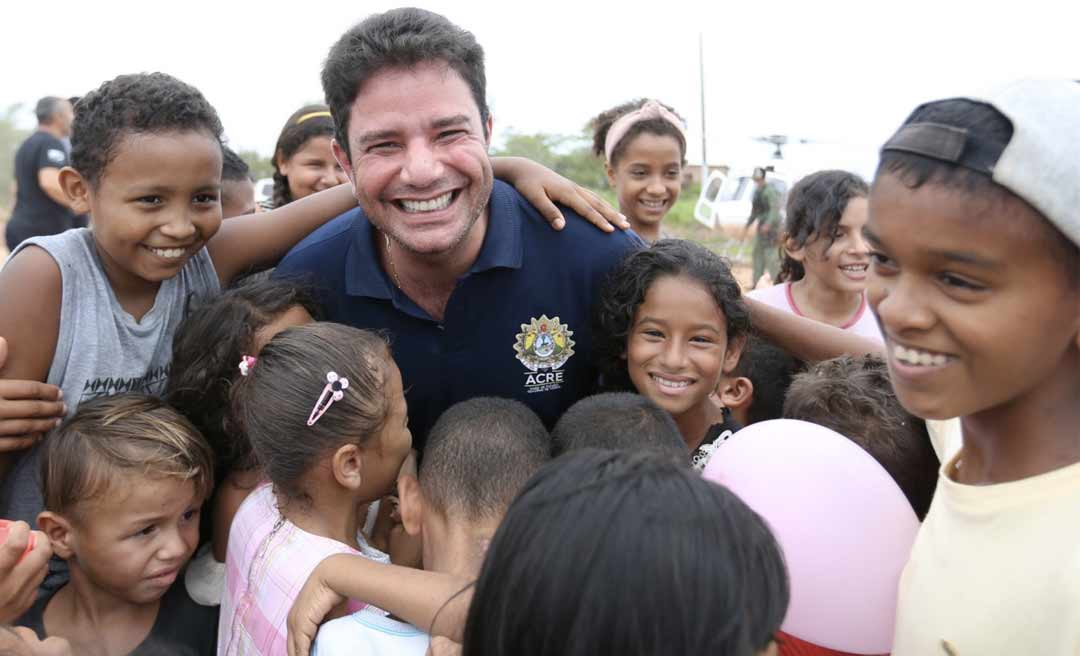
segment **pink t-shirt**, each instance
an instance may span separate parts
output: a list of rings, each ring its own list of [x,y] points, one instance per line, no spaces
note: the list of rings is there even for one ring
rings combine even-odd
[[[293,602],[315,567],[325,558],[338,553],[360,555],[382,562],[389,562],[387,555],[367,545],[359,534],[360,553],[343,543],[306,532],[280,515],[270,483],[264,484],[252,492],[237,511],[229,535],[226,563],[226,590],[221,604],[217,649],[218,656],[239,655],[285,656],[287,652],[287,618]],[[361,602],[349,602],[349,613],[365,608]]]
[[[756,289],[748,293],[747,296],[771,306],[799,316],[804,316],[797,306],[791,292],[791,282],[786,282],[769,287]],[[861,336],[880,342],[884,341],[877,323],[870,310],[864,292],[861,304],[853,316],[843,325],[839,327]]]

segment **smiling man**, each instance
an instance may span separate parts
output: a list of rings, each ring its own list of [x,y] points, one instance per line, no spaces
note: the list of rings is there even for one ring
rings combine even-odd
[[[387,332],[406,386],[412,432],[418,449],[441,412],[458,401],[478,396],[516,397],[537,412],[549,427],[569,405],[593,390],[597,376],[591,360],[590,310],[601,279],[627,252],[642,245],[633,233],[604,234],[564,208],[568,220],[562,233],[551,230],[546,219],[515,190],[494,177],[488,153],[493,124],[487,104],[483,52],[473,35],[434,13],[416,9],[399,9],[372,16],[351,29],[332,47],[323,72],[323,87],[337,128],[333,149],[353,184],[359,208],[336,218],[296,247],[277,268],[276,276],[308,276],[320,287],[328,320]]]

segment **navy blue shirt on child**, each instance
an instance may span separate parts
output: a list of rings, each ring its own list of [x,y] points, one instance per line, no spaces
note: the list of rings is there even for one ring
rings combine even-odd
[[[489,220],[485,240],[476,261],[451,294],[442,323],[435,320],[393,284],[380,266],[373,227],[359,207],[336,218],[299,243],[276,268],[275,277],[305,277],[319,288],[326,319],[360,328],[385,331],[391,339],[392,354],[402,373],[415,447],[421,450],[428,431],[440,414],[454,403],[481,395],[515,398],[530,406],[550,428],[565,409],[594,390],[597,374],[592,360],[591,309],[603,277],[629,252],[644,246],[640,239],[631,232],[603,233],[573,212],[560,207],[567,219],[565,230],[557,231],[512,187],[496,179],[489,204]]]

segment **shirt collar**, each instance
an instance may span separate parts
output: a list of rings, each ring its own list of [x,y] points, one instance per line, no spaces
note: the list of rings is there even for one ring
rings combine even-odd
[[[488,223],[483,245],[476,261],[470,269],[470,274],[497,268],[520,269],[523,257],[522,226],[523,216],[514,206],[518,201],[517,194],[512,187],[501,181],[495,179],[489,203]],[[351,243],[346,257],[345,268],[346,279],[345,284],[347,295],[389,300],[393,298],[392,287],[388,276],[381,266],[374,240],[374,228],[362,211],[357,208],[351,233]]]

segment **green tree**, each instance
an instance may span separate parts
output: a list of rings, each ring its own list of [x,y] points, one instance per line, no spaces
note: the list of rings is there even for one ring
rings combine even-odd
[[[270,158],[261,155],[257,152],[253,150],[242,150],[237,153],[248,165],[251,171],[251,175],[257,180],[263,178],[268,178],[273,176],[273,166]]]
[[[17,128],[16,117],[21,108],[21,104],[14,104],[0,111],[0,220],[6,219],[12,208],[14,200],[14,158],[17,148],[28,135],[29,131]]]
[[[540,133],[523,134],[511,131],[507,134],[503,147],[492,153],[501,156],[518,156],[528,158],[549,168],[583,186],[597,190],[604,190],[607,186],[602,163],[591,151],[588,136],[584,134],[577,136]]]

